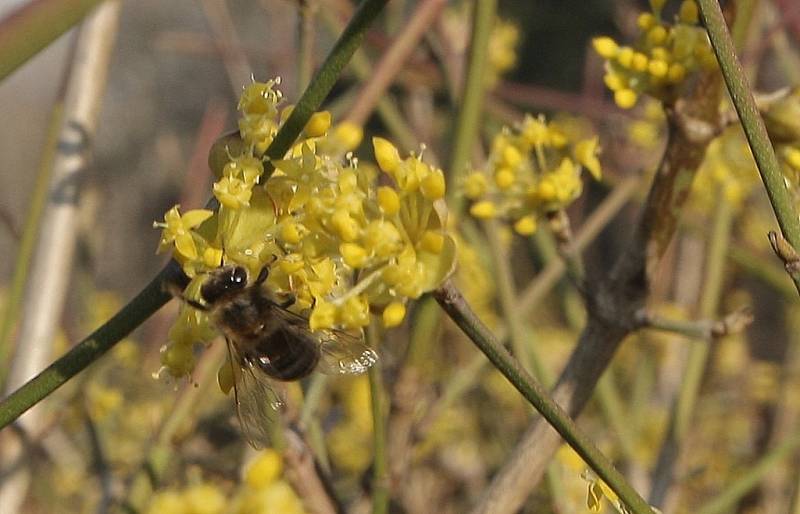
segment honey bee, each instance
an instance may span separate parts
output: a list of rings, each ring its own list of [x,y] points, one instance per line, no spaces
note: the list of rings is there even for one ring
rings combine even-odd
[[[359,374],[365,372],[377,359],[376,353],[365,344],[361,334],[334,330],[312,333],[306,318],[287,309],[295,302],[292,297],[281,300],[264,286],[269,271],[266,266],[251,284],[246,270],[243,266],[225,265],[211,272],[199,291],[202,302],[187,300],[190,305],[209,313],[212,321],[226,339],[233,376],[235,404],[243,432],[250,444],[257,449],[269,444],[267,421],[274,419],[282,401],[275,389],[275,381],[293,381],[306,377],[316,369],[329,373]]]

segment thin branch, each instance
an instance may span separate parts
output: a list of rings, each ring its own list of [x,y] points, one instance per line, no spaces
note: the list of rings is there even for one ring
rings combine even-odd
[[[440,306],[497,368],[581,457],[606,483],[632,512],[653,514],[652,510],[645,500],[626,482],[624,478],[582,432],[569,417],[549,396],[542,386],[524,370],[496,339],[470,308],[459,291],[448,281],[433,293]]]
[[[708,341],[718,338],[742,332],[753,320],[753,314],[749,308],[744,308],[733,312],[718,320],[701,320],[695,321],[677,320],[658,316],[646,310],[641,311],[638,317],[640,328],[648,328],[682,335],[688,337]]]
[[[333,494],[333,489],[327,481],[327,477],[317,468],[313,456],[300,435],[290,429],[286,429],[283,436],[286,441],[286,447],[282,452],[286,469],[285,473],[288,480],[304,500],[304,504],[308,511],[314,514],[344,514],[344,508]]]

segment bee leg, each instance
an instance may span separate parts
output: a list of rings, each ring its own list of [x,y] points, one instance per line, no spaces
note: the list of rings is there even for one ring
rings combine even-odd
[[[258,285],[262,284],[269,276],[269,267],[273,264],[278,260],[278,256],[273,254],[271,260],[266,264],[264,266],[260,271],[255,281],[255,284]]]
[[[185,297],[182,290],[178,286],[174,284],[168,284],[166,287],[168,293],[172,295],[172,296],[181,300],[194,308],[205,312],[209,310],[208,306],[195,300]]]
[[[199,302],[198,301],[187,298],[182,295],[181,294],[180,298],[189,305],[194,308],[201,311],[205,312],[209,311],[209,307],[206,305]]]
[[[287,294],[287,295],[285,300],[282,301],[277,305],[281,308],[286,309],[292,305],[296,302],[296,296],[292,293]]]

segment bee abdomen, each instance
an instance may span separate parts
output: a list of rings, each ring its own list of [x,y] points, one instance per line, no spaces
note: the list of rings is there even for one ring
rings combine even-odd
[[[310,374],[319,362],[320,356],[319,348],[316,340],[300,332],[288,330],[276,330],[257,344],[257,352],[258,356],[256,360],[260,368],[270,377],[284,381],[291,381],[300,379]]]

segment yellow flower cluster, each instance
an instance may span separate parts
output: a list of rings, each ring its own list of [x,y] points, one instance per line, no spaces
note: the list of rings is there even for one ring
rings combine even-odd
[[[519,42],[519,29],[514,23],[497,18],[491,32],[488,45],[488,71],[486,75],[487,86],[492,87],[497,84],[501,76],[515,67],[517,63],[517,46]]]
[[[228,498],[220,488],[209,482],[200,482],[181,490],[169,489],[156,493],[152,498],[145,514],[160,514],[165,513],[180,514],[302,514],[306,512],[301,501],[288,482],[281,478],[283,467],[282,457],[275,450],[268,449],[263,451],[250,463],[245,472],[243,481],[233,494],[232,498]]]
[[[368,324],[370,312],[382,313],[385,327],[399,325],[405,317],[407,301],[437,287],[454,269],[455,243],[445,230],[444,207],[445,181],[443,171],[425,164],[418,155],[402,158],[391,143],[378,137],[372,140],[378,166],[360,163],[350,152],[361,142],[361,129],[346,123],[332,129],[330,112],[314,113],[301,138],[282,159],[268,161],[275,171],[267,177],[263,155],[291,107],[277,109],[282,95],[273,89],[278,80],[246,86],[238,107],[243,113],[240,129],[241,140],[231,141],[212,190],[220,205],[217,212],[205,209],[180,212],[177,205],[166,213],[164,222],[155,225],[163,230],[159,250],[173,249],[173,256],[192,280],[183,295],[196,301],[208,271],[231,264],[245,267],[253,278],[265,267],[270,267],[266,286],[277,295],[292,295],[296,300],[291,309],[308,315],[311,330],[360,329]],[[215,334],[206,314],[186,305],[169,334],[171,342],[162,355],[162,363],[175,376],[183,376],[192,369],[192,344],[210,339]]]
[[[593,40],[594,50],[606,60],[605,84],[613,92],[616,104],[624,109],[633,108],[641,94],[647,94],[663,101],[668,101],[674,96],[676,87],[682,84],[693,72],[703,69],[711,69],[717,65],[705,31],[698,24],[698,8],[694,0],[683,0],[674,23],[670,24],[661,19],[661,8],[665,2],[651,2],[652,12],[641,13],[636,21],[641,35],[633,46],[622,46],[609,37],[598,37]]]
[[[699,202],[698,209],[704,212],[710,212],[715,204],[719,202],[719,195],[723,194],[728,202],[735,208],[740,208],[747,196],[758,184],[758,174],[752,154],[740,127],[736,126],[726,130],[709,144],[703,162],[698,170],[693,189],[693,202]]]
[[[494,138],[486,171],[475,171],[466,177],[462,186],[464,196],[474,201],[469,211],[473,216],[483,219],[498,217],[509,219],[513,224],[515,231],[522,235],[530,235],[536,231],[538,220],[543,214],[565,208],[582,193],[581,169],[586,168],[596,179],[600,179],[601,169],[597,156],[598,148],[598,137],[576,139],[569,135],[569,131],[555,122],[547,122],[543,116],[536,118],[527,115],[523,122],[515,129],[506,128]]]

